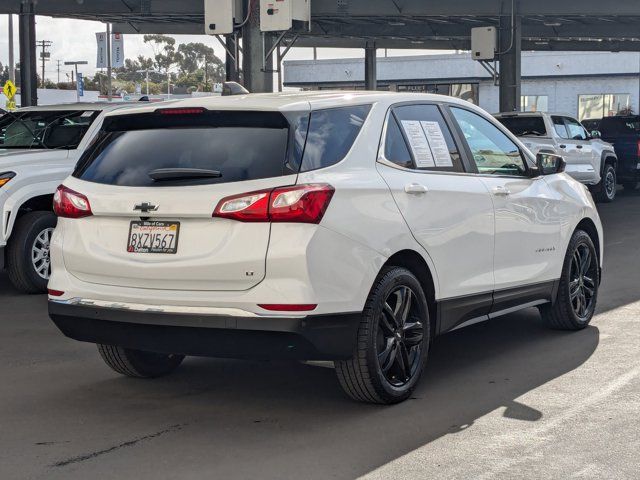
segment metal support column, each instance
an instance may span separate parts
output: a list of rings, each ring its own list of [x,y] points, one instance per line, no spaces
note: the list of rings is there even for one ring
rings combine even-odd
[[[238,37],[235,35],[227,35],[225,40],[226,46],[225,66],[226,74],[226,81],[232,81],[239,82],[239,74],[237,65],[238,57],[238,50],[236,47],[236,42],[238,41]],[[230,54],[233,53],[233,56]]]
[[[9,50],[8,54],[9,64],[9,80],[15,84],[15,72],[14,49],[14,43],[13,36],[14,38],[13,19],[13,15],[9,13],[8,18],[8,36],[9,34],[8,42]]]
[[[266,53],[270,50],[273,42],[271,35],[263,35],[260,30],[259,22],[260,10],[260,2],[250,2],[251,8],[249,20],[242,30],[243,46],[242,44],[243,80],[244,86],[252,93],[273,92],[273,58],[271,57],[267,60],[264,71],[262,68]]]
[[[376,52],[376,47],[374,41],[366,44],[365,51],[365,90],[377,90]]]
[[[37,68],[34,6],[32,2],[22,2],[19,17],[19,38],[20,60],[20,78],[21,106],[32,106],[37,105]]]
[[[517,9],[507,15],[500,16],[500,64],[499,68],[500,112],[520,111],[521,105],[521,64],[522,22],[521,17],[517,15]],[[514,10],[518,2],[513,2]]]

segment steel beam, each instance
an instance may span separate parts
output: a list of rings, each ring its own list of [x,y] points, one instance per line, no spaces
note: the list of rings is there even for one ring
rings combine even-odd
[[[500,24],[500,40],[499,44],[500,54],[500,67],[499,71],[500,75],[499,87],[500,99],[500,111],[504,112],[519,111],[521,104],[521,50],[522,46],[521,29],[521,19],[515,11],[511,17],[502,16]],[[514,8],[517,2],[513,2]]]
[[[19,15],[19,39],[20,61],[20,82],[21,106],[33,106],[37,105],[37,73],[36,50],[35,22],[34,7],[33,3],[25,2],[21,7]]]
[[[262,70],[263,62],[267,51],[271,48],[272,42],[271,35],[263,35],[260,30],[259,23],[259,2],[250,2],[252,6],[249,20],[242,30],[242,43],[243,80],[244,86],[252,93],[273,92],[273,58],[269,57],[266,62],[266,72]]]
[[[378,0],[312,0],[312,17],[327,16],[375,16],[383,18],[401,16],[454,16],[467,17],[487,15],[493,15],[501,9],[502,0],[460,0],[445,2],[441,0],[404,0],[400,1]],[[150,0],[150,11],[143,11],[141,0],[116,1],[112,0],[92,0],[81,2],[77,0],[38,0],[38,14],[57,16],[79,15],[94,16],[99,15],[146,16],[168,15],[184,17],[203,14],[204,6],[202,0]],[[568,15],[600,17],[604,15],[632,16],[638,14],[638,0],[614,0],[608,3],[605,9],[601,0],[537,0],[535,1],[522,1],[520,13],[524,15]],[[0,7],[0,13],[19,13],[22,0],[4,0]]]
[[[365,89],[373,91],[377,90],[377,69],[376,46],[374,42],[370,42],[365,48]]]

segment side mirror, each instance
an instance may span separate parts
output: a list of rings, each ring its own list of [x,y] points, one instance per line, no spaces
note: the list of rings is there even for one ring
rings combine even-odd
[[[544,175],[550,175],[564,172],[566,167],[566,163],[563,157],[558,155],[546,153],[538,153],[536,157],[536,162],[539,174]]]
[[[597,130],[593,130],[591,133],[591,137],[597,139],[601,138],[602,136],[601,132]]]

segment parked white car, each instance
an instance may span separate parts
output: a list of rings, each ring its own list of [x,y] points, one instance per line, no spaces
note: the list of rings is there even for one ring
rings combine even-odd
[[[437,335],[529,307],[538,307],[553,328],[580,330],[591,321],[597,299],[603,243],[601,223],[588,188],[565,174],[562,157],[533,154],[489,114],[466,102],[448,97],[418,94],[309,92],[184,100],[168,108],[152,106],[107,114],[99,137],[55,195],[55,209],[60,218],[52,240],[52,274],[49,286],[49,315],[65,335],[78,340],[96,343],[105,362],[118,373],[136,377],[157,377],[176,369],[186,355],[333,360],[342,387],[354,400],[392,404],[408,398],[422,373],[432,339]]]
[[[613,145],[601,140],[598,131],[588,132],[581,123],[571,116],[536,112],[514,112],[499,114],[495,117],[513,133],[518,136],[533,153],[545,152],[563,156],[567,164],[566,170],[569,175],[581,182],[589,186],[592,192],[599,201],[610,202],[615,199],[617,182],[616,175],[618,160]]]
[[[0,117],[0,213],[2,221],[0,225],[0,269],[6,266],[10,278],[15,287],[26,293],[45,293],[50,271],[49,248],[50,237],[56,224],[52,199],[57,187],[72,171],[81,154],[99,130],[105,112],[123,108],[122,104],[64,104],[60,105],[23,108]]]

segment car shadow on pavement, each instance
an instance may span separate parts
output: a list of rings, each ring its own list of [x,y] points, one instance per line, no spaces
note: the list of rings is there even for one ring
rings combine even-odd
[[[402,404],[388,407],[354,403],[343,395],[332,369],[294,363],[221,360],[191,358],[172,376],[151,381],[114,377],[105,380],[76,383],[46,399],[49,408],[54,408],[62,426],[80,417],[97,429],[106,424],[112,430],[121,428],[125,441],[133,418],[138,432],[153,432],[169,425],[180,425],[179,429],[167,435],[176,444],[189,443],[188,458],[199,457],[195,465],[187,461],[182,448],[162,449],[160,454],[171,466],[178,479],[180,472],[216,472],[216,478],[353,478],[371,471],[444,435],[454,434],[472,426],[479,417],[502,407],[504,417],[534,423],[545,414],[533,405],[525,405],[517,401],[520,396],[579,367],[594,353],[599,341],[599,330],[593,326],[576,333],[552,331],[543,324],[536,310],[531,310],[451,333],[437,339],[433,345],[427,370],[412,399]],[[154,445],[150,442],[136,451],[136,458],[153,458]],[[106,462],[118,452],[109,452],[101,460]],[[78,454],[83,455],[82,445],[77,445]]]

